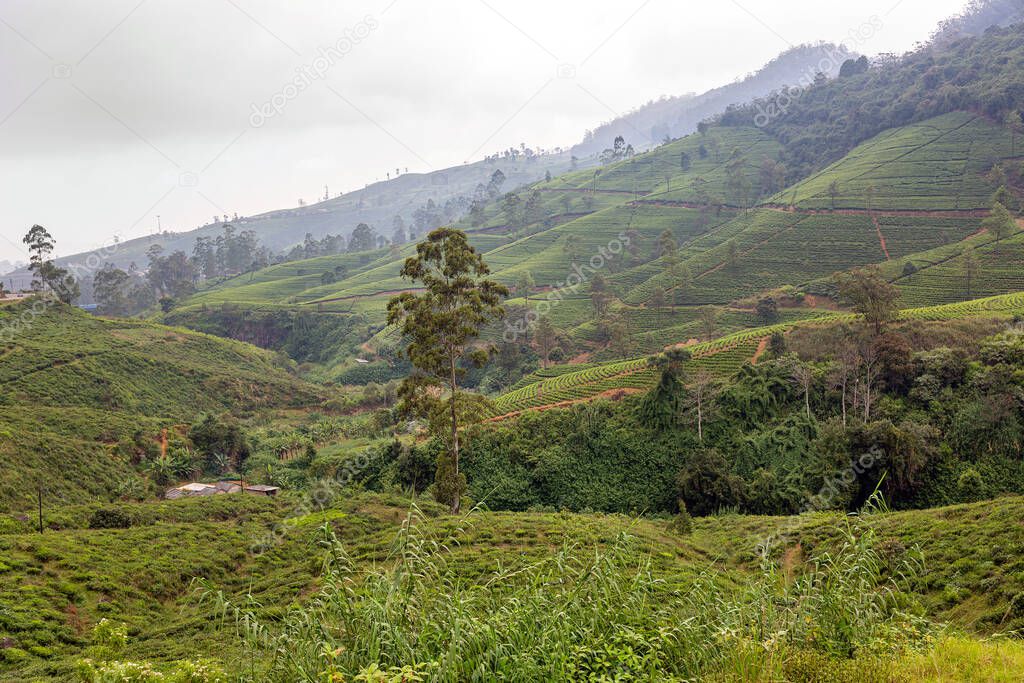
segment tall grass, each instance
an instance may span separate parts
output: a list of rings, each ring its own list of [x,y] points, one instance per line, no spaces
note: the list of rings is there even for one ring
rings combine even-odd
[[[455,681],[626,680],[775,680],[814,679],[813,671],[856,664],[867,681],[870,665],[926,642],[930,626],[903,608],[902,583],[919,567],[916,560],[901,562],[894,572],[876,551],[871,526],[856,518],[844,526],[842,543],[812,560],[798,578],[790,580],[769,561],[741,591],[721,586],[710,569],[685,589],[672,588],[657,576],[637,540],[625,533],[599,550],[567,545],[540,562],[499,570],[481,581],[461,577],[451,549],[460,532],[435,537],[428,522],[414,510],[400,529],[387,563],[363,571],[351,560],[328,526],[324,528],[325,558],[321,591],[276,623],[261,621],[258,605],[236,605],[206,585],[201,591],[235,627],[246,654],[243,678],[262,681],[419,680]]]

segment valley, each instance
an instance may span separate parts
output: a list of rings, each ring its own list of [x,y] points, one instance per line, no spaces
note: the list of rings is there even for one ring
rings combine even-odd
[[[103,683],[269,681],[1018,681],[1024,666],[1024,153],[1024,27],[994,3],[979,0],[904,54],[849,58],[798,85],[799,66],[832,43],[793,47],[760,71],[703,94],[661,98],[593,128],[574,148],[517,147],[428,174],[388,169],[386,180],[309,204],[128,241],[83,277],[73,265],[87,254],[55,258],[60,235],[35,224],[22,239],[31,260],[0,291],[0,680]]]

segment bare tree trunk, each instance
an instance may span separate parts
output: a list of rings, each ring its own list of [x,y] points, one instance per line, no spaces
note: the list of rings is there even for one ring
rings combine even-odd
[[[847,424],[847,404],[846,400],[847,384],[845,376],[841,384],[841,399],[842,421],[843,427],[846,428]]]
[[[452,454],[455,481],[458,482],[459,470],[459,444],[457,428],[457,412],[456,407],[457,385],[455,360],[454,353],[450,357],[450,390],[451,392],[450,403]],[[461,496],[456,486],[455,495],[450,505],[451,514],[456,514],[460,511]]]
[[[859,378],[855,378],[854,382],[853,395],[850,404],[852,409],[855,411],[860,397],[859,386]]]
[[[866,422],[870,421],[871,397],[871,383],[870,370],[867,370],[865,376],[865,381],[863,401],[864,403],[864,421]]]
[[[698,390],[697,395],[697,405],[698,427],[698,436],[701,443],[703,442],[702,427],[702,395],[700,390]]]

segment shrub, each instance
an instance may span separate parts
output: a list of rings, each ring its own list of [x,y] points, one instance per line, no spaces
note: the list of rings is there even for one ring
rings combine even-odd
[[[93,629],[92,638],[95,645],[114,648],[123,648],[127,643],[128,638],[126,624],[112,621],[105,618],[100,620]]]
[[[89,528],[94,529],[124,529],[132,526],[132,520],[129,514],[118,508],[100,508],[93,512],[89,521]]]
[[[669,525],[670,531],[679,535],[689,535],[693,530],[693,523],[692,518],[687,509],[685,501],[681,499],[678,501],[679,511],[672,519]]]
[[[967,467],[958,478],[956,486],[957,492],[957,500],[961,502],[973,502],[984,498],[984,481],[982,476],[974,467]]]
[[[372,363],[352,365],[341,370],[333,379],[337,384],[352,385],[363,385],[372,382],[385,383],[393,379],[400,379],[408,372],[408,368],[403,364],[398,364],[395,368],[385,361],[377,361]]]
[[[687,507],[692,509],[699,516],[711,515],[720,509],[735,506],[742,498],[742,481],[730,473],[727,461],[716,449],[702,449],[694,453],[692,458],[680,471],[677,478],[677,484],[679,495]]]

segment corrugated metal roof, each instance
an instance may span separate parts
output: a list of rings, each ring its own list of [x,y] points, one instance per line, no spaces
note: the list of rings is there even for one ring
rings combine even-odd
[[[212,485],[203,483],[194,482],[179,486],[178,489],[185,491],[197,491],[212,487]]]

